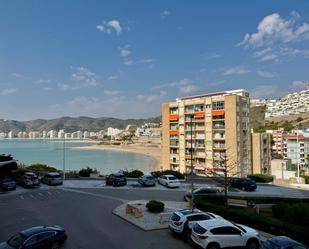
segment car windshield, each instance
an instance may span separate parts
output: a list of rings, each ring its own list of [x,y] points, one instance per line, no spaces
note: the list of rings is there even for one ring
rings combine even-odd
[[[148,180],[152,180],[155,179],[151,176],[147,176],[146,179]]]
[[[174,212],[171,218],[171,220],[175,221],[179,221],[180,220],[180,216],[175,213]]]
[[[20,233],[19,233],[15,235],[10,238],[7,242],[8,245],[15,248],[20,248],[25,240],[26,240],[26,237]]]
[[[207,194],[210,193],[208,194],[217,193],[217,190],[215,189],[198,189],[194,191],[194,193],[199,194]]]
[[[280,246],[269,240],[268,240],[264,242],[263,245],[265,248],[272,249],[280,249]]]
[[[178,179],[174,176],[171,176],[167,178],[170,180],[176,180]]]

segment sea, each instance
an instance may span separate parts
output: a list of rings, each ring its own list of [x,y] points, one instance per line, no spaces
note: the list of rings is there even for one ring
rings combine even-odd
[[[65,158],[65,167],[66,171],[77,171],[88,166],[92,168],[96,168],[100,174],[107,174],[120,171],[118,170],[129,170],[138,169],[146,173],[150,172],[155,162],[152,158],[143,155],[130,153],[100,150],[84,150],[76,148],[84,146],[93,145],[93,142],[80,141],[72,140],[74,141],[66,140],[65,144],[60,140],[42,140],[38,139],[34,140],[26,139],[21,140],[17,139],[2,139],[0,142],[0,154],[11,154],[15,160],[18,160],[18,163],[29,165],[35,163],[41,163],[46,164],[61,170],[63,169],[63,158]]]

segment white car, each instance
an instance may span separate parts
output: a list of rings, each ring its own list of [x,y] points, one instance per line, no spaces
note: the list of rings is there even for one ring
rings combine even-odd
[[[188,222],[188,226],[190,230],[191,230],[194,225],[197,221],[200,221],[212,219],[222,218],[221,216],[208,212],[204,212],[194,209],[196,210],[185,210],[177,211],[173,213],[170,219],[169,226],[169,228],[172,232],[180,234],[183,233],[185,223]]]
[[[158,183],[167,187],[175,188],[180,186],[180,182],[178,178],[177,178],[173,175],[163,175],[159,177],[158,178]]]
[[[208,249],[217,249],[229,247],[245,247],[249,249],[258,249],[260,245],[260,240],[258,232],[255,230],[246,226],[233,223],[229,221],[222,219],[212,219],[208,220],[196,222],[192,229],[191,238],[193,242],[203,248]]]

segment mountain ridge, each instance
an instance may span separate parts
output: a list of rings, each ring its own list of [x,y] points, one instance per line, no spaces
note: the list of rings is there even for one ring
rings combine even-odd
[[[92,131],[97,131],[104,130],[110,127],[121,129],[124,129],[128,124],[135,125],[141,125],[145,123],[161,123],[161,116],[156,117],[136,119],[121,119],[109,117],[104,117],[96,118],[83,116],[77,117],[71,117],[65,116],[60,118],[48,119],[38,119],[26,121],[8,120],[0,119],[0,132],[6,132],[6,133],[11,131],[15,132],[24,131],[28,132],[31,131],[37,131],[41,132],[45,130],[45,131],[65,129],[68,132],[73,132],[78,130],[85,131],[85,130]]]

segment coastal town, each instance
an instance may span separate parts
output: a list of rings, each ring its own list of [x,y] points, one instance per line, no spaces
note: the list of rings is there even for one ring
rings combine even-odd
[[[0,107],[0,249],[196,249],[222,249],[235,248],[258,249],[309,249],[309,59],[309,1],[240,1],[161,1],[78,0],[72,1],[3,0],[0,9]]]

